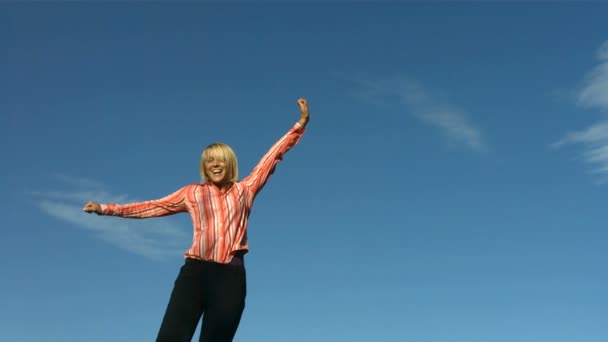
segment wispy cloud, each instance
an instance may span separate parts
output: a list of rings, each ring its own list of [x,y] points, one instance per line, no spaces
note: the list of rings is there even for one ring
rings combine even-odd
[[[559,141],[551,145],[556,148],[571,144],[582,145],[583,147],[582,157],[584,161],[592,165],[592,172],[601,176],[600,182],[603,183],[608,179],[608,119],[603,119],[582,130],[568,133]],[[598,51],[597,56],[599,63],[585,78],[583,84],[578,93],[577,100],[577,104],[584,108],[592,108],[599,109],[601,112],[608,113],[608,41],[605,41],[600,47]]]
[[[568,144],[578,144],[583,145],[582,157],[584,161],[592,165],[592,173],[600,175],[602,179],[599,182],[603,184],[608,176],[608,121],[600,121],[581,131],[568,133],[564,138],[552,145],[553,147],[558,148]]]
[[[160,218],[141,220],[104,217],[84,213],[81,208],[88,200],[95,200],[104,203],[126,203],[135,201],[126,195],[114,194],[106,190],[101,183],[86,179],[63,175],[54,177],[64,190],[59,191],[33,192],[28,193],[35,199],[35,204],[44,213],[60,220],[71,224],[75,227],[89,231],[97,238],[101,239],[115,246],[141,256],[156,259],[160,259],[181,254],[189,241],[187,231],[184,227],[179,227],[168,218]]]
[[[383,79],[374,79],[359,77],[350,79],[357,87],[352,94],[362,100],[376,105],[385,107],[397,104],[426,124],[436,128],[453,142],[458,144],[462,144],[476,151],[484,151],[488,149],[487,143],[484,139],[481,131],[471,120],[467,112],[446,100],[444,95],[430,92],[417,81],[405,78]]]
[[[597,56],[599,63],[586,77],[583,86],[578,95],[578,104],[587,108],[597,108],[604,111],[608,111],[608,41],[605,41],[598,50]]]

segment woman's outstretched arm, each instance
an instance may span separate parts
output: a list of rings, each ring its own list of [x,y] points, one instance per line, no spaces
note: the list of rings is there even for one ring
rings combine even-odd
[[[298,102],[300,109],[300,120],[282,137],[274,144],[258,163],[249,176],[242,180],[242,183],[246,185],[255,196],[263,187],[274,171],[276,166],[282,159],[285,153],[298,143],[305,131],[305,128],[309,120],[309,113],[306,99],[300,98]]]
[[[87,202],[83,207],[83,211],[89,213],[95,213],[99,215],[103,215],[116,216],[130,218],[145,218],[165,216],[181,212],[187,211],[186,200],[190,186],[187,186],[171,194],[160,199],[148,201],[125,204],[102,204],[92,201]]]

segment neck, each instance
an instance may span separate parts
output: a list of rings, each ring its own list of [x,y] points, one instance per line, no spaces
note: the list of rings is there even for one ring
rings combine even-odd
[[[231,182],[217,183],[212,182],[211,184],[212,184],[218,188],[221,192],[225,192],[226,191],[230,188],[232,184]]]

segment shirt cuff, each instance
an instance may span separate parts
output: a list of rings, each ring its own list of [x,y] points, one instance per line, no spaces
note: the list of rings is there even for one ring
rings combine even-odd
[[[304,133],[305,129],[305,127],[298,122],[300,121],[296,122],[294,126],[293,126],[291,131],[293,132],[297,132]]]

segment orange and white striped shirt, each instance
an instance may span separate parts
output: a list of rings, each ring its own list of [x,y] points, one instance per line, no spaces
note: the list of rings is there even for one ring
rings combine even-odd
[[[296,124],[270,148],[250,174],[242,180],[235,183],[223,194],[216,186],[205,183],[190,184],[161,199],[121,205],[117,204],[101,204],[102,215],[108,215],[132,218],[145,218],[166,216],[182,212],[188,212],[192,219],[194,232],[192,246],[185,252],[185,257],[221,263],[229,263],[237,251],[248,252],[247,225],[254,199],[274,171],[275,167],[282,159],[283,155],[298,143],[305,130],[300,124]]]

